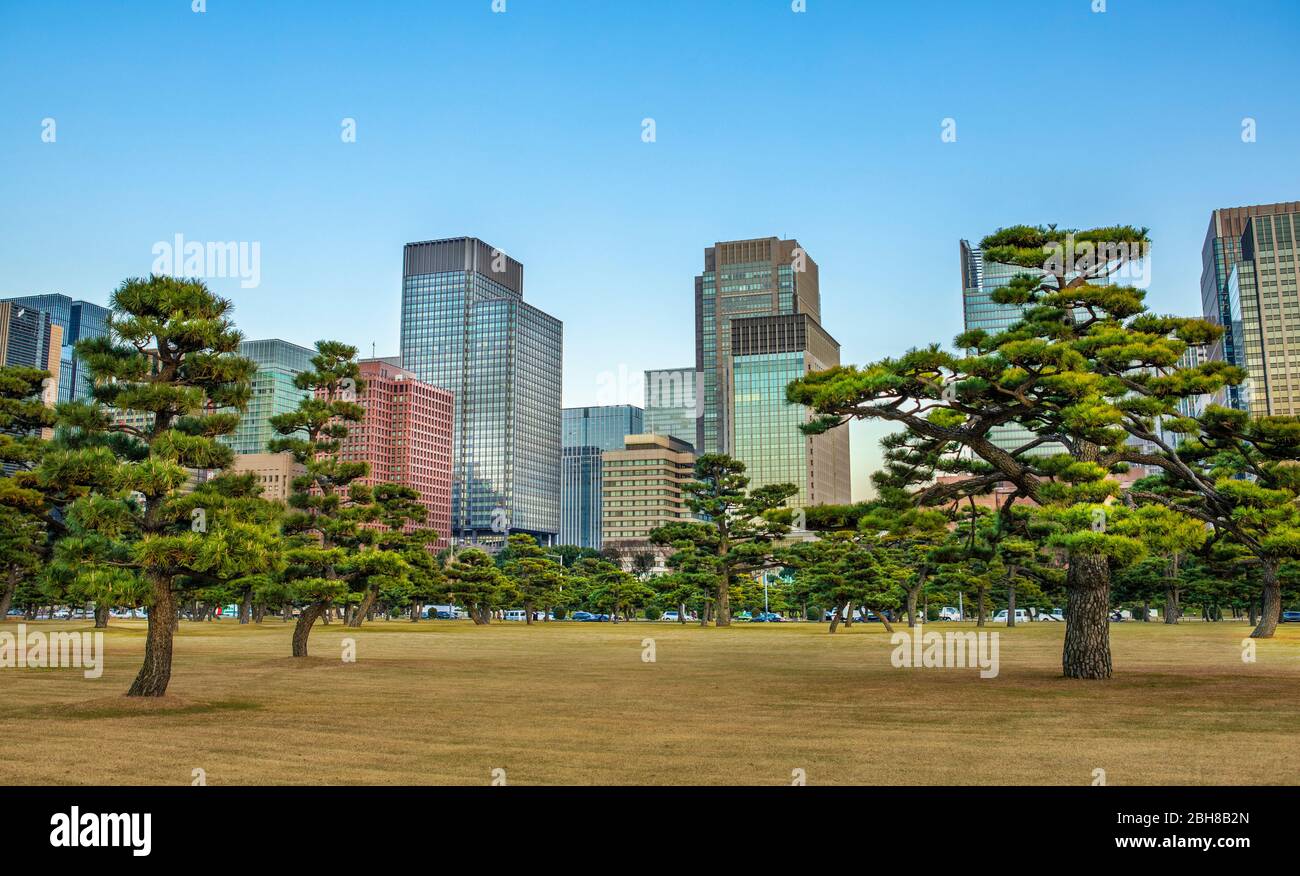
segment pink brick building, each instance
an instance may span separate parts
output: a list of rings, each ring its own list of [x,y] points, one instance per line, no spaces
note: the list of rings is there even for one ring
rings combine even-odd
[[[451,514],[453,395],[449,391],[418,381],[412,373],[384,359],[360,360],[361,375],[367,385],[356,400],[366,409],[365,421],[352,425],[343,453],[345,458],[370,463],[370,475],[361,482],[366,484],[395,483],[416,489],[429,513],[426,525],[438,531],[438,547],[450,545]]]

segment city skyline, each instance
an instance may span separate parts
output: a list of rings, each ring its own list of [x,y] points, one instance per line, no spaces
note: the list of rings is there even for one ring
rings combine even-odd
[[[842,362],[861,363],[934,341],[949,344],[963,321],[954,291],[952,241],[1023,221],[1085,227],[1129,220],[1151,227],[1155,244],[1149,303],[1159,313],[1196,314],[1206,213],[1215,209],[1292,200],[1300,189],[1293,153],[1300,122],[1291,109],[1300,11],[1291,4],[1122,4],[1096,15],[1083,3],[1006,3],[996,22],[974,7],[948,6],[916,34],[908,10],[820,0],[799,16],[782,3],[735,17],[736,4],[511,4],[511,12],[493,16],[486,3],[389,4],[356,21],[338,3],[221,9],[196,16],[184,5],[50,4],[0,9],[0,75],[32,87],[0,91],[0,133],[13,173],[0,176],[0,190],[25,208],[0,218],[7,265],[0,297],[57,293],[100,304],[122,279],[150,271],[155,243],[185,239],[260,243],[259,286],[244,289],[238,276],[212,279],[212,288],[236,303],[235,320],[247,338],[277,338],[303,346],[334,337],[381,356],[398,352],[401,277],[391,251],[402,242],[465,234],[491,240],[530,268],[530,300],[566,324],[563,406],[642,403],[641,372],[693,361],[689,309],[702,241],[774,236],[800,239],[819,260],[825,293],[822,322],[842,345]],[[995,99],[1006,59],[987,45],[1046,44],[1065,31],[1087,43],[1090,59],[1145,83],[1140,94],[1117,93],[1121,110],[1087,120],[1086,136],[1009,136],[1029,106],[1060,104],[1052,77],[1016,82],[1016,101]],[[1271,25],[1250,30],[1253,61],[1276,72],[1245,87],[1204,61],[1258,14]],[[879,460],[879,425],[853,424],[855,498]],[[738,120],[719,120],[711,95],[761,93],[766,107]],[[159,47],[148,60],[123,60],[113,46],[126,38]],[[682,34],[727,31],[705,57]],[[749,47],[778,41],[792,49],[753,65]],[[174,98],[144,87],[158,76],[187,84]],[[1104,184],[1074,185],[1066,168],[1104,174]],[[408,87],[418,79],[441,84],[434,99]],[[411,166],[455,166],[455,171],[411,177]],[[992,180],[984,170],[996,162],[1020,172]],[[496,49],[492,66],[473,63],[487,45]],[[57,140],[42,141],[44,119],[57,123]],[[355,121],[355,143],[339,139],[346,119]],[[947,118],[955,121],[955,142],[940,139]],[[87,241],[75,259],[66,257],[69,241]],[[645,119],[654,121],[654,141],[642,140]],[[872,52],[853,51],[867,36]]]

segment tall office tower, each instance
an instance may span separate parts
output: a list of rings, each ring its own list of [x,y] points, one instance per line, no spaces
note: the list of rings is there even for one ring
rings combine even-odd
[[[7,300],[24,307],[32,307],[49,314],[53,323],[62,329],[62,341],[60,351],[60,368],[58,386],[58,401],[89,400],[91,386],[89,374],[75,354],[76,341],[109,335],[108,319],[111,312],[108,308],[85,301],[75,300],[65,295],[52,293],[12,298]]]
[[[351,426],[341,454],[345,459],[369,462],[370,474],[360,482],[370,485],[390,483],[409,487],[419,492],[421,502],[429,512],[424,524],[438,531],[440,547],[450,545],[451,520],[453,407],[454,399],[451,392],[418,380],[413,373],[381,359],[360,360],[360,375],[365,384],[355,400],[366,410],[363,422]]]
[[[642,434],[643,428],[643,408],[631,405],[611,405],[563,409],[563,447],[593,446],[601,450],[623,449],[626,435]]]
[[[558,539],[561,544],[597,549],[602,548],[602,449],[595,446],[565,446],[562,450],[562,464],[561,525]]]
[[[0,364],[7,366],[25,366],[49,371],[50,379],[42,394],[42,399],[47,406],[53,406],[59,399],[59,386],[61,371],[62,328],[55,322],[47,311],[9,301],[0,302]]]
[[[652,548],[649,541],[650,532],[662,525],[692,518],[682,486],[694,479],[695,456],[689,444],[668,436],[647,434],[627,436],[624,449],[603,452],[602,519],[602,547],[626,554],[638,550],[653,549],[657,556],[656,568],[662,568],[666,550]]]
[[[1297,224],[1300,220],[1300,201],[1213,210],[1202,255],[1202,304],[1205,318],[1224,327],[1224,336],[1208,350],[1209,359],[1229,362],[1247,370],[1246,384],[1217,393],[1212,400],[1259,416],[1300,414],[1300,299],[1296,298],[1300,268]]]
[[[277,339],[243,340],[239,347],[239,354],[254,361],[258,366],[252,381],[250,400],[235,432],[220,439],[237,454],[266,454],[268,441],[277,436],[270,423],[271,417],[296,410],[299,402],[310,393],[296,387],[294,381],[297,375],[312,369],[311,359],[316,355],[314,350]]]
[[[734,456],[745,463],[751,489],[772,484],[793,483],[800,491],[787,503],[795,507],[851,503],[851,478],[848,428],[840,427],[818,436],[803,435],[799,427],[813,419],[812,409],[786,401],[787,384],[810,373],[840,365],[840,345],[809,314],[796,314],[731,319],[732,386],[734,435]]]
[[[730,358],[731,320],[738,317],[805,314],[820,322],[820,302],[817,265],[796,241],[771,238],[719,242],[705,250],[703,273],[695,278],[696,366],[702,374],[700,390],[704,396],[694,444],[699,453],[731,453],[733,448]]]
[[[451,391],[455,398],[453,446],[452,533],[461,543],[500,543],[507,531],[530,534],[546,545],[558,536],[560,521],[562,322],[523,301],[523,265],[480,240],[464,237],[407,244],[404,250],[401,338],[401,363],[419,380]]]
[[[648,370],[644,373],[645,389],[644,427],[646,433],[672,436],[693,446],[697,438],[697,389],[700,382],[699,373],[693,368]]]
[[[643,410],[633,405],[563,408],[563,447],[561,489],[561,514],[560,543],[595,548],[601,547],[601,451],[623,449],[625,436],[643,432]]]
[[[1235,208],[1216,209],[1212,213],[1202,252],[1201,296],[1203,317],[1223,327],[1224,335],[1208,351],[1208,359],[1228,362],[1247,370],[1249,377],[1245,385],[1226,388],[1211,399],[1213,403],[1258,412],[1269,409],[1267,399],[1255,405],[1250,397],[1252,392],[1266,392],[1258,381],[1263,378],[1265,369],[1261,312],[1265,322],[1276,317],[1277,323],[1271,337],[1278,339],[1283,310],[1277,308],[1286,287],[1277,283],[1288,272],[1286,263],[1268,263],[1274,274],[1268,278],[1272,285],[1263,288],[1273,307],[1260,311],[1254,283],[1254,252],[1240,272],[1236,283],[1231,282],[1234,269],[1243,261],[1244,237],[1252,218],[1290,215],[1284,227],[1290,229],[1294,224],[1293,217],[1300,209],[1300,200]],[[1278,246],[1263,252],[1289,258],[1294,251],[1282,251],[1282,241],[1292,242],[1292,234],[1277,236]],[[1243,300],[1241,287],[1244,280],[1249,294]],[[1271,235],[1274,226],[1270,220],[1267,224]]]

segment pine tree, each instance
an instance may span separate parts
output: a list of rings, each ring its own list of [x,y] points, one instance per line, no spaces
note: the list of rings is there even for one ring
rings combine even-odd
[[[1210,342],[1222,331],[1204,320],[1158,317],[1146,313],[1140,288],[1102,284],[1129,262],[1147,256],[1149,241],[1146,229],[1120,226],[1080,231],[1018,225],[986,237],[981,243],[986,261],[1022,266],[1029,270],[992,295],[996,302],[1023,306],[1023,319],[1002,332],[967,331],[953,343],[970,354],[949,353],[934,345],[861,367],[843,366],[807,376],[788,387],[788,400],[810,406],[819,416],[805,430],[816,434],[856,418],[901,423],[913,438],[959,446],[983,466],[940,488],[952,495],[975,494],[1005,481],[1015,499],[1084,512],[1065,519],[1073,529],[1056,537],[1056,543],[1067,551],[1067,626],[1062,659],[1064,676],[1095,679],[1112,676],[1108,618],[1111,565],[1132,554],[1132,545],[1086,523],[1092,512],[1106,513],[1104,502],[1119,493],[1119,484],[1107,476],[1129,464],[1160,464],[1158,459],[1129,443],[1130,437],[1145,437],[1155,419],[1177,416],[1177,401],[1245,379],[1240,369],[1218,361],[1179,371],[1176,366],[1189,345]],[[994,428],[1018,424],[1034,435],[1022,445],[1008,450],[993,441]]]
[[[66,500],[68,533],[56,544],[56,562],[134,570],[148,585],[149,618],[143,666],[129,690],[129,696],[161,696],[166,692],[172,671],[172,639],[178,620],[178,595],[276,566],[279,541],[251,513],[260,501],[251,479],[219,475],[190,490],[196,472],[222,470],[232,463],[233,453],[216,439],[235,430],[240,414],[218,410],[245,408],[255,363],[237,354],[241,336],[229,318],[231,305],[198,281],[154,276],[124,281],[111,296],[110,336],[80,341],[76,352],[91,374],[93,401],[59,405],[60,436],[46,452],[35,474],[44,490]]]

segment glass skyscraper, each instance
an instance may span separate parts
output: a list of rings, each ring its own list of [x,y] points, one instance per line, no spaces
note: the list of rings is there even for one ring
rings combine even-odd
[[[601,451],[623,450],[625,437],[642,433],[643,410],[631,404],[572,408],[563,409],[563,460],[561,494],[561,519],[560,543],[595,548],[601,547]]]
[[[257,363],[257,370],[253,378],[249,403],[235,432],[220,439],[238,454],[257,454],[267,452],[267,443],[277,435],[269,423],[271,417],[296,410],[301,399],[310,393],[294,386],[294,378],[301,373],[312,369],[311,359],[316,354],[314,350],[277,339],[243,340],[239,347],[239,354]]]
[[[848,429],[843,426],[817,436],[806,436],[799,427],[812,419],[811,409],[786,401],[787,384],[810,373],[839,365],[839,345],[808,313],[733,319],[731,344],[734,439],[733,455],[745,463],[750,489],[771,484],[792,483],[799,492],[787,502],[794,507],[827,504],[847,504],[852,500]]]
[[[109,309],[100,305],[72,299],[68,295],[52,294],[15,297],[7,300],[22,307],[32,308],[45,312],[53,323],[62,329],[58,393],[58,401],[87,400],[90,396],[91,385],[88,373],[75,354],[74,346],[78,340],[108,336]]]
[[[562,451],[562,479],[560,544],[568,544],[597,549],[602,547],[601,531],[602,521],[602,449],[595,446],[565,446]]]
[[[420,380],[451,391],[455,398],[453,442],[452,535],[461,543],[499,543],[508,531],[532,534],[543,544],[553,543],[560,530],[562,322],[523,301],[523,265],[479,239],[463,237],[406,244],[404,251],[401,333],[401,364]]]
[[[1209,400],[1257,415],[1300,414],[1300,299],[1296,288],[1300,277],[1300,235],[1296,234],[1300,216],[1300,201],[1213,210],[1202,253],[1202,310],[1204,318],[1225,328],[1222,338],[1208,348],[1208,359],[1229,362],[1247,371],[1246,383],[1220,391]]]
[[[700,385],[703,398],[694,444],[700,453],[733,453],[731,351],[731,320],[739,317],[804,314],[820,321],[818,266],[796,241],[767,238],[721,242],[705,249],[704,272],[695,278],[696,366],[702,374]]]
[[[697,390],[700,383],[699,373],[693,368],[651,370],[645,371],[645,394],[644,427],[646,433],[670,436],[685,442],[693,447],[697,438]]]
[[[563,409],[563,447],[593,446],[603,450],[623,449],[625,436],[642,434],[643,418],[643,409],[632,405],[612,405]]]

